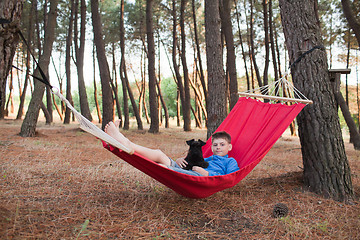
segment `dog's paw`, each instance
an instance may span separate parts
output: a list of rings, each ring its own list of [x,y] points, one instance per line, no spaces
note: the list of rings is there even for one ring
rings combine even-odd
[[[198,165],[203,168],[207,168],[209,165],[209,163],[205,161],[200,164]]]

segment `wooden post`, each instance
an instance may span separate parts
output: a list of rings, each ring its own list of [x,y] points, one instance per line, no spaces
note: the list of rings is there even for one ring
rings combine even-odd
[[[333,86],[333,90],[336,101],[341,110],[350,132],[350,142],[353,143],[354,147],[356,150],[360,150],[360,135],[357,129],[357,127],[352,117],[348,107],[345,100],[342,95],[340,89],[341,82],[340,80],[341,74],[349,74],[351,71],[351,69],[329,69],[330,81],[332,82]]]
[[[341,82],[340,80],[341,74],[350,74],[351,70],[352,69],[329,69],[330,80],[333,84],[333,87],[334,93],[340,92],[340,88]]]

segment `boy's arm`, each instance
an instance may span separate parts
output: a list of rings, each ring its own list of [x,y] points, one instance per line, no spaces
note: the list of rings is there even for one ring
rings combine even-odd
[[[203,168],[198,166],[195,166],[191,169],[194,171],[199,173],[200,174],[204,176],[209,176],[209,172],[207,171]]]
[[[239,170],[239,167],[237,162],[233,157],[229,163],[228,162],[227,170],[227,174],[234,172]]]

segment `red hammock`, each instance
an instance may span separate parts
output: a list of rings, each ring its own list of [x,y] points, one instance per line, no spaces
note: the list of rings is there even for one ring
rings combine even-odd
[[[219,191],[232,187],[242,180],[261,160],[306,104],[297,103],[290,106],[283,104],[264,103],[257,100],[241,97],[227,117],[216,131],[226,130],[232,137],[232,142],[233,148],[228,157],[233,157],[237,160],[240,170],[230,174],[219,176],[193,176],[173,171],[141,156],[136,153],[131,155],[107,144],[103,142],[104,147],[136,168],[172,189],[176,192],[186,197],[193,198],[205,198]],[[208,157],[212,155],[211,148],[211,139],[208,139],[207,143],[203,148],[204,157]]]

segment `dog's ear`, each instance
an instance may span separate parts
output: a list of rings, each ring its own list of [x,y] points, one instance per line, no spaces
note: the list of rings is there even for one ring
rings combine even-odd
[[[192,139],[187,141],[185,142],[190,146],[195,140],[196,139]]]
[[[205,142],[200,139],[198,139],[198,142],[200,142],[202,147],[203,146],[207,143]]]

